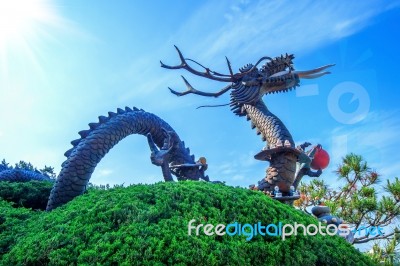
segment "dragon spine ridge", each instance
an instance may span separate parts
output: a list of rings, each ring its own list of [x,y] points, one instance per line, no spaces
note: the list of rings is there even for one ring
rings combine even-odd
[[[0,181],[17,182],[27,182],[32,180],[54,182],[54,180],[47,176],[37,172],[28,170],[19,169],[15,169],[1,168],[0,166]]]
[[[109,150],[121,140],[131,134],[150,135],[157,147],[163,148],[166,137],[165,131],[174,135],[174,145],[172,145],[168,164],[174,165],[187,164],[195,164],[194,156],[190,154],[190,149],[185,147],[184,142],[180,140],[176,133],[169,124],[154,114],[146,112],[142,109],[125,107],[125,110],[118,108],[117,113],[109,112],[108,117],[100,116],[98,123],[89,123],[90,129],[78,132],[81,138],[70,142],[74,146],[64,154],[68,158],[62,165],[62,169],[52,190],[48,203],[47,210],[51,210],[69,201],[73,198],[83,193],[88,182],[96,166]],[[198,168],[188,168],[176,169],[172,173],[176,174],[179,180],[191,179],[196,180],[203,177],[199,172]]]
[[[50,211],[68,202],[77,196],[83,193],[96,166],[112,147],[124,138],[132,134],[138,134],[147,136],[152,152],[152,163],[162,167],[164,177],[166,181],[172,181],[171,173],[177,176],[177,180],[199,180],[200,178],[208,181],[208,177],[204,176],[204,172],[199,165],[195,163],[195,156],[190,154],[190,149],[186,147],[184,143],[170,125],[156,115],[134,107],[132,109],[126,106],[125,110],[118,108],[116,113],[110,111],[107,116],[99,116],[99,121],[95,123],[89,123],[89,130],[78,131],[81,138],[71,141],[73,147],[64,153],[67,158],[62,164],[62,168],[52,189],[48,202],[46,210]],[[27,181],[32,180],[51,181],[35,172],[15,169],[11,170],[5,170],[0,172],[0,181]],[[170,169],[170,165],[183,165],[186,167]]]

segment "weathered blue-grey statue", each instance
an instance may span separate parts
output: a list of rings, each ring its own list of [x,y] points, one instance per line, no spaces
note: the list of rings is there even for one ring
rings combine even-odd
[[[42,181],[54,182],[54,179],[52,179],[48,176],[44,175],[39,172],[20,169],[10,169],[6,167],[4,167],[0,165],[0,181],[19,182],[25,182],[33,180]]]
[[[47,210],[51,210],[71,200],[75,197],[83,193],[88,182],[96,166],[109,150],[122,139],[132,134],[139,134],[147,136],[152,152],[151,158],[153,163],[162,167],[163,174],[166,181],[172,181],[171,173],[177,176],[178,180],[197,180],[202,179],[209,180],[201,169],[201,165],[195,162],[194,156],[190,154],[190,150],[184,144],[170,125],[156,115],[135,108],[131,109],[126,106],[125,110],[118,108],[117,113],[109,112],[108,117],[100,116],[98,123],[89,123],[90,129],[79,132],[81,138],[70,142],[74,146],[64,154],[68,158],[62,165],[62,169],[52,190],[47,206]]]
[[[290,187],[298,184],[303,175],[319,176],[322,171],[314,172],[310,170],[310,166],[313,150],[305,151],[307,143],[294,148],[294,142],[290,133],[278,117],[271,113],[267,108],[262,99],[263,95],[271,93],[285,92],[299,85],[300,78],[315,78],[330,72],[321,72],[332,65],[330,65],[307,71],[294,71],[292,63],[293,55],[288,55],[275,58],[263,57],[254,65],[250,64],[240,69],[240,73],[233,74],[229,60],[227,60],[230,74],[226,75],[218,73],[204,67],[205,72],[199,72],[188,65],[187,61],[198,63],[190,59],[185,59],[177,47],[182,64],[175,66],[168,66],[162,63],[162,67],[170,69],[185,69],[194,74],[214,80],[231,83],[219,92],[211,93],[197,91],[184,79],[188,88],[186,92],[180,93],[171,89],[171,92],[179,96],[191,93],[206,96],[218,97],[231,89],[231,100],[230,105],[235,115],[246,116],[252,123],[252,127],[257,129],[257,133],[262,135],[263,140],[267,142],[266,148],[254,157],[260,160],[266,160],[270,162],[266,177],[259,182],[258,190],[273,192],[276,185],[284,196],[290,194]],[[154,165],[161,166],[165,181],[173,181],[172,174],[176,176],[178,180],[210,180],[204,173],[207,168],[206,160],[203,156],[196,162],[194,157],[172,128],[164,121],[155,115],[136,108],[131,109],[126,106],[125,110],[118,108],[117,113],[109,112],[108,117],[100,116],[98,123],[89,123],[90,129],[78,132],[82,137],[70,143],[74,146],[64,154],[68,158],[64,163],[52,190],[46,210],[51,210],[66,203],[84,192],[87,184],[96,166],[109,150],[122,139],[131,134],[139,134],[147,136],[148,141],[151,151],[151,160]],[[25,180],[39,178],[34,173],[12,170],[3,171],[3,180]],[[259,69],[256,66],[264,60],[270,60]]]
[[[299,86],[300,79],[313,79],[329,73],[322,71],[334,65],[328,65],[308,71],[295,71],[293,67],[293,55],[287,55],[274,58],[262,57],[255,65],[249,64],[239,69],[239,73],[234,74],[228,59],[226,58],[230,74],[223,74],[213,71],[191,59],[185,59],[180,50],[175,46],[181,61],[179,65],[173,66],[164,65],[161,61],[161,66],[168,69],[184,69],[195,75],[218,81],[230,83],[217,93],[199,91],[192,87],[184,77],[182,77],[188,89],[184,92],[178,92],[169,88],[172,93],[178,96],[183,96],[189,94],[194,94],[211,97],[218,97],[230,90],[230,103],[231,109],[237,116],[246,116],[251,122],[251,127],[257,129],[257,134],[261,134],[262,140],[267,142],[265,148],[255,156],[256,159],[269,161],[270,165],[267,169],[265,178],[258,182],[258,189],[273,193],[274,187],[278,186],[283,195],[289,195],[291,185],[297,186],[303,175],[319,176],[322,171],[312,172],[309,167],[312,157],[313,151],[305,152],[306,143],[296,148],[291,134],[279,118],[269,111],[261,97],[267,94],[286,92]],[[189,65],[188,60],[202,67],[204,71],[197,71]],[[259,70],[257,66],[264,60],[268,60]]]
[[[324,223],[328,225],[332,224],[338,227],[339,225],[344,223],[344,221],[338,217],[335,216],[331,214],[331,209],[327,206],[322,205],[318,205],[313,207],[311,211],[312,213],[319,221]],[[353,244],[354,238],[354,232],[350,230],[350,233],[344,237],[349,243]]]
[[[111,148],[124,138],[132,134],[140,134],[146,136],[151,150],[151,160],[153,164],[161,166],[165,181],[173,181],[171,173],[176,176],[178,180],[196,180],[203,179],[207,181],[209,180],[208,176],[205,176],[204,172],[207,167],[204,160],[195,161],[195,157],[190,154],[190,150],[186,148],[184,143],[170,125],[156,115],[134,108],[125,107],[125,110],[121,109],[117,109],[117,113],[109,112],[107,116],[99,116],[99,123],[89,123],[90,129],[79,132],[80,138],[71,142],[73,147],[65,153],[67,160],[62,164],[62,168],[51,192],[47,206],[47,210],[51,210],[68,202],[77,196],[83,193],[96,166]],[[38,180],[44,180],[38,173],[14,169],[0,172],[0,181],[27,181],[31,179]]]

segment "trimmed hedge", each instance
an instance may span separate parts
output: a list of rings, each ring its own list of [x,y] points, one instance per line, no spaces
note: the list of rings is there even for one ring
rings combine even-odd
[[[264,237],[259,235],[248,241],[242,236],[225,236],[188,235],[188,222],[192,219],[196,219],[196,223],[227,224],[234,222],[255,224],[260,220],[263,224],[276,223],[291,223],[316,224],[317,220],[291,207],[270,199],[260,192],[203,182],[184,181],[186,182],[164,182],[151,185],[134,185],[126,188],[120,187],[107,190],[91,189],[85,194],[65,205],[50,212],[31,211],[24,208],[14,208],[8,203],[0,202],[0,265],[7,265],[143,265],[282,265],[373,265],[371,261],[339,237],[321,236],[291,236],[284,241],[279,237]]]
[[[23,207],[28,208],[45,210],[50,193],[51,190],[54,184],[52,182],[40,181],[18,182],[6,182],[2,181],[4,182],[0,182],[0,199],[2,199],[9,202],[13,202],[15,207]]]

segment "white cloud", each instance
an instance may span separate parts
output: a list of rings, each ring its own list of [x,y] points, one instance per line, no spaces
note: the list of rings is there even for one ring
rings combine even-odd
[[[205,21],[198,19],[207,14],[209,19],[206,24],[216,23],[211,27],[207,27],[208,31],[203,40],[190,48],[194,55],[199,55],[204,60],[211,60],[222,54],[228,55],[234,59],[259,57],[266,54],[272,56],[279,55],[282,51],[295,52],[300,51],[304,52],[322,45],[353,34],[369,25],[374,17],[387,10],[398,7],[398,5],[376,1],[358,2],[338,1],[334,2],[328,1],[304,1],[298,2],[294,5],[291,1],[254,1],[250,3],[240,3],[228,5],[215,5],[214,0],[200,8],[180,30],[177,35],[186,36],[187,32],[198,32],[201,37],[205,26],[199,24]],[[219,14],[224,14],[225,21],[218,20]]]
[[[111,175],[114,171],[111,169],[98,169],[97,174],[101,177],[103,177]]]
[[[385,153],[394,149],[393,144],[398,141],[398,133],[400,130],[400,120],[397,115],[400,110],[393,111],[371,111],[362,122],[356,125],[347,127],[343,126],[334,129],[332,135],[343,134],[347,135],[350,141],[356,141],[358,146],[374,147]]]
[[[376,169],[380,173],[384,179],[399,176],[400,168],[396,155],[398,151],[398,132],[400,132],[400,120],[398,116],[399,110],[392,111],[376,111],[370,112],[362,122],[352,126],[342,126],[337,128],[332,131],[332,135],[337,137],[337,141],[333,143],[332,149],[338,152],[332,152],[333,155],[332,162],[339,163],[344,155],[349,152],[353,152],[362,155],[372,168]]]
[[[236,181],[240,181],[245,179],[244,175],[236,174],[237,175],[233,175],[232,180]]]
[[[383,167],[379,167],[378,170],[382,177],[383,177],[386,179],[392,179],[396,177],[400,177],[400,164],[393,163],[391,164],[386,164],[381,166]]]

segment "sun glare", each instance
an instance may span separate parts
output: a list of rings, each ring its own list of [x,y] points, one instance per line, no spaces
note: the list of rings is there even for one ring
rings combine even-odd
[[[45,50],[42,45],[46,45],[46,42],[53,39],[53,30],[58,30],[63,29],[65,22],[57,13],[54,4],[47,0],[0,0],[0,80],[2,84],[21,74],[18,65],[29,66],[33,66],[33,70],[41,71],[41,66],[37,59],[38,57],[37,53]],[[13,73],[11,69],[15,69]]]
[[[36,27],[54,22],[55,17],[54,13],[47,1],[39,0],[0,0],[0,48],[4,48],[22,40],[26,39],[28,35],[32,34]]]

